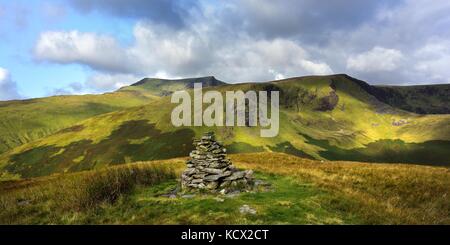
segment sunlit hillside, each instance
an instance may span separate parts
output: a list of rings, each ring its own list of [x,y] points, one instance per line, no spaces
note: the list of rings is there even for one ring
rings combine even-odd
[[[0,224],[7,224],[450,224],[450,173],[448,168],[398,164],[377,164],[349,162],[315,161],[281,153],[249,153],[229,155],[236,167],[255,170],[257,179],[265,181],[269,185],[268,189],[234,195],[211,194],[181,195],[174,196],[167,195],[179,186],[179,175],[185,167],[185,158],[180,158],[122,165],[99,170],[4,182],[0,182]],[[246,214],[238,211],[245,204],[255,210],[255,214]]]
[[[39,176],[65,172],[94,169],[116,164],[186,156],[192,148],[192,138],[213,129],[231,153],[256,152],[282,152],[312,159],[327,160],[342,160],[378,162],[408,163],[449,166],[450,160],[447,150],[450,146],[450,114],[417,114],[393,107],[379,100],[368,92],[360,82],[345,75],[333,75],[296,78],[264,83],[224,84],[220,82],[214,82],[204,89],[216,89],[223,92],[229,90],[253,90],[280,91],[280,126],[279,135],[274,138],[260,138],[260,127],[183,127],[175,128],[170,121],[171,111],[177,105],[170,103],[170,93],[183,87],[191,92],[192,80],[178,81],[172,85],[158,82],[159,80],[144,80],[136,85],[120,89],[119,94],[128,91],[138,91],[143,94],[149,86],[154,92],[159,84],[164,84],[163,94],[146,98],[146,104],[106,113],[75,122],[71,126],[50,135],[19,146],[0,155],[0,167],[9,178]]]

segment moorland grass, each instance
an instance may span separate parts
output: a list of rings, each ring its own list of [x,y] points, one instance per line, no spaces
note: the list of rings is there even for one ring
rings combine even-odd
[[[450,171],[448,167],[437,167],[403,164],[376,164],[339,161],[319,161],[300,158],[280,153],[250,153],[229,155],[237,166],[275,174],[294,177],[300,181],[312,183],[329,193],[328,204],[340,210],[358,215],[366,224],[450,224]],[[341,201],[345,199],[350,201]]]
[[[270,183],[272,187],[268,192],[244,193],[236,197],[226,197],[219,195],[199,195],[189,198],[170,198],[162,196],[178,186],[178,178],[185,166],[185,158],[180,158],[124,165],[99,170],[4,182],[0,182],[0,224],[15,224],[450,224],[450,170],[445,167],[439,167],[399,164],[375,164],[335,161],[319,161],[296,157],[288,154],[264,152],[260,153],[234,154],[229,155],[235,165],[240,168],[256,170],[256,177]],[[257,211],[255,215],[239,213],[239,208],[246,203]]]
[[[161,195],[169,192],[179,184],[176,180],[169,181],[149,187],[139,187],[128,196],[124,196],[120,201],[112,205],[108,204],[77,216],[76,222],[84,223],[145,224],[347,224],[363,222],[352,213],[342,212],[330,206],[324,206],[329,194],[313,185],[302,183],[291,177],[257,172],[256,177],[271,184],[271,190],[243,193],[237,196],[224,196],[220,194],[198,194],[194,197],[184,198],[185,197],[169,198]],[[256,214],[240,213],[239,208],[246,204],[256,210]]]
[[[93,209],[105,203],[113,203],[123,195],[132,191],[137,186],[149,186],[166,180],[175,178],[175,174],[172,168],[166,165],[148,164],[130,164],[100,170],[90,171],[66,175],[65,174],[41,178],[34,181],[30,180],[19,181],[17,185],[10,183],[4,183],[0,196],[0,222],[5,224],[14,223],[59,223],[60,218],[72,212],[81,213]],[[27,182],[25,185],[19,182]]]

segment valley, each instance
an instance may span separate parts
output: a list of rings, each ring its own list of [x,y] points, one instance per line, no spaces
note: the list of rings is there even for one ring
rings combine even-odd
[[[185,156],[192,148],[192,139],[211,129],[232,153],[261,152],[282,152],[311,159],[402,163],[449,166],[450,158],[447,153],[450,139],[450,114],[419,114],[389,105],[368,92],[369,85],[346,75],[339,74],[328,76],[310,76],[263,83],[226,84],[211,77],[193,79],[169,80],[145,79],[133,85],[122,88],[115,92],[102,95],[61,97],[60,101],[55,101],[53,106],[49,106],[47,100],[55,100],[59,97],[38,99],[31,104],[15,102],[1,102],[5,104],[0,109],[0,114],[7,115],[0,120],[1,125],[11,125],[2,128],[4,141],[13,138],[18,139],[12,144],[3,144],[4,151],[0,156],[0,170],[4,179],[31,177],[103,168],[108,166],[139,161],[166,159]],[[176,104],[170,103],[171,93],[183,89],[191,93],[195,81],[202,82],[205,92],[212,89],[224,93],[229,90],[280,91],[280,123],[279,134],[273,138],[259,138],[261,127],[239,127],[235,126],[221,127],[192,127],[187,126],[175,127],[170,123],[171,113]],[[113,108],[91,116],[93,112],[88,109],[82,119],[84,107],[76,104],[68,109],[65,101],[72,100],[89,104],[92,96]],[[441,95],[434,100],[440,101],[443,111],[448,105]],[[116,101],[127,102],[126,108],[118,108]],[[418,92],[416,101],[426,97]],[[131,91],[135,100],[129,100],[127,96]],[[35,137],[26,137],[22,135],[35,134]],[[61,113],[55,113],[54,108],[58,108]],[[424,111],[428,108],[418,104]],[[35,124],[25,124],[26,120]],[[13,120],[24,123],[12,123]],[[434,101],[435,107],[440,106]],[[32,110],[31,114],[25,113]]]

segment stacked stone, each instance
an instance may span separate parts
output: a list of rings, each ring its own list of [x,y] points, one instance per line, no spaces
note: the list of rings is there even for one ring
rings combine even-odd
[[[221,143],[217,142],[213,132],[210,132],[203,135],[200,140],[194,140],[195,149],[190,154],[190,158],[187,162],[187,169],[182,173],[181,180],[181,186],[183,190],[189,190],[202,189],[214,191],[228,192],[232,190],[241,189],[247,189],[250,187],[253,180],[252,175],[253,171],[240,171],[235,168],[226,156],[226,150]]]

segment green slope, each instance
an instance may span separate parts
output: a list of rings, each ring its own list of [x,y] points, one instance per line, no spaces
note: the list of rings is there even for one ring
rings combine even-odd
[[[450,114],[450,84],[426,85],[402,86],[371,86],[362,81],[349,77],[348,78],[361,85],[364,90],[375,97],[379,100],[394,107],[421,114]]]
[[[74,126],[29,143],[22,145],[0,155],[0,168],[9,173],[25,177],[46,175],[57,172],[69,172],[99,168],[109,165],[140,161],[186,156],[191,149],[192,138],[206,131],[215,130],[218,136],[232,152],[276,151],[314,159],[352,160],[376,162],[398,162],[443,165],[450,165],[450,158],[446,152],[450,138],[450,115],[421,115],[398,109],[380,101],[357,82],[345,75],[315,76],[287,79],[280,81],[264,83],[222,84],[212,87],[223,92],[229,90],[279,90],[281,95],[280,132],[276,138],[260,138],[260,127],[190,127],[174,128],[170,121],[170,114],[175,105],[170,103],[170,96],[155,97],[150,103],[96,116],[79,122]],[[119,91],[159,89],[168,91],[182,87],[179,83],[166,84],[158,80],[148,80],[133,86],[123,88]],[[416,157],[424,154],[431,157]]]
[[[206,194],[197,194],[188,198],[178,195],[167,197],[179,185],[179,177],[186,166],[184,158],[135,163],[110,167],[98,170],[0,182],[0,224],[260,224],[450,224],[450,173],[447,168],[399,164],[373,164],[353,162],[323,162],[300,158],[285,154],[264,152],[260,153],[234,154],[229,156],[235,166],[241,169],[254,169],[256,178],[270,184],[269,188],[261,185],[258,191],[242,193],[238,195]],[[247,205],[256,210],[256,214],[247,214],[239,212],[242,205]]]
[[[32,99],[20,101],[10,101],[0,102],[0,153],[17,146],[40,138],[72,125],[80,121],[88,118],[97,115],[151,102],[151,96],[136,92],[128,91],[124,92],[109,93],[101,95],[65,96],[57,96],[45,98]]]
[[[85,119],[101,114],[141,105],[149,103],[161,96],[179,89],[190,88],[194,79],[167,80],[159,79],[145,78],[133,85],[122,88],[115,92],[98,95],[64,96],[54,96],[50,97],[24,100],[4,101],[0,101],[0,153],[25,143],[44,137],[64,128],[69,127]],[[203,83],[205,87],[208,86],[218,85],[222,83],[213,77],[203,77],[196,80]]]

